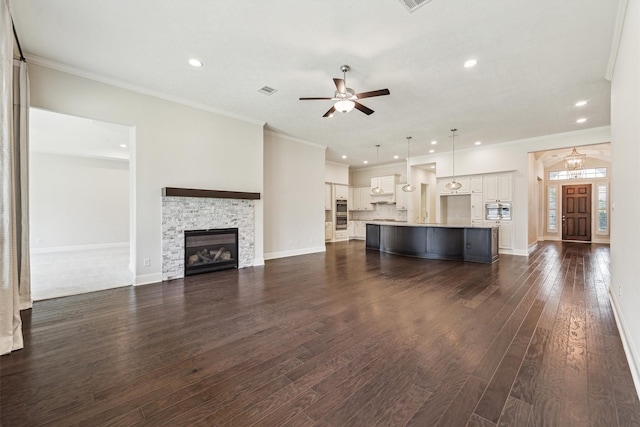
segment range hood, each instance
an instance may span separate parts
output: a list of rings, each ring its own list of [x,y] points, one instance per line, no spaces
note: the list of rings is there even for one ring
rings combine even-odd
[[[370,200],[372,204],[395,204],[395,193],[387,193],[385,194],[371,194],[370,196]]]

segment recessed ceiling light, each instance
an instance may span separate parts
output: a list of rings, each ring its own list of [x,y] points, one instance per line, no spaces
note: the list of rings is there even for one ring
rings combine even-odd
[[[469,59],[471,60],[467,60],[464,64],[464,67],[467,68],[471,68],[477,65],[477,60],[473,59]]]
[[[436,145],[437,143],[436,139],[435,141],[434,139],[432,142],[431,140],[431,145]]]
[[[364,164],[368,164],[368,161],[366,160],[363,161]]]
[[[436,151],[434,149],[430,149],[429,152],[429,153],[433,153]]]
[[[431,169],[435,169],[435,165],[433,165],[432,164]]]
[[[483,143],[481,141],[477,141],[473,144],[477,145],[481,145]]]
[[[576,108],[577,107],[580,107],[586,105],[588,101],[584,100],[582,100],[575,103]]]
[[[588,120],[585,118],[580,118],[576,120],[576,123],[582,124],[580,123],[584,123]]]
[[[342,155],[342,159],[346,159],[348,157],[346,155]]]
[[[398,155],[394,155],[394,159],[398,159],[400,157]]]
[[[194,58],[192,58],[188,61],[191,66],[196,67],[203,67],[203,63],[199,60]]]
[[[125,148],[127,148],[127,145],[125,144],[120,144],[120,147]]]

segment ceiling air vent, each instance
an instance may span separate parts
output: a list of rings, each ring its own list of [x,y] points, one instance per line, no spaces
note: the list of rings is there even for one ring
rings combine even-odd
[[[432,0],[399,0],[401,4],[402,4],[406,7],[409,12],[413,12],[415,11],[422,6],[423,6],[431,1]]]
[[[264,86],[257,91],[268,96],[272,95],[273,93],[277,92],[277,89],[272,88],[268,86]]]

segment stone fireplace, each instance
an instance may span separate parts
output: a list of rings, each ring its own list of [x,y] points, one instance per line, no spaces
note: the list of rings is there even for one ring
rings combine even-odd
[[[255,200],[259,198],[259,193],[242,193],[212,190],[200,190],[168,188],[163,188],[162,197],[162,273],[163,281],[185,277],[185,231],[238,228],[237,258],[238,268],[253,266],[254,260]]]

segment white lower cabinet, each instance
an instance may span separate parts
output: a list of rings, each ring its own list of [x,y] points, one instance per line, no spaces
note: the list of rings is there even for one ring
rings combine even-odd
[[[325,225],[325,240],[331,240],[333,237],[333,222],[326,222]]]
[[[346,230],[336,230],[334,240],[338,241],[339,240],[347,240],[348,238],[348,231]]]
[[[499,226],[499,238],[498,245],[499,249],[506,249],[513,250],[513,227],[512,222],[508,221],[485,221],[484,224],[486,226]]]
[[[507,221],[501,221],[500,225],[499,234],[499,243],[498,245],[500,249],[513,249],[513,242],[512,223]]]

